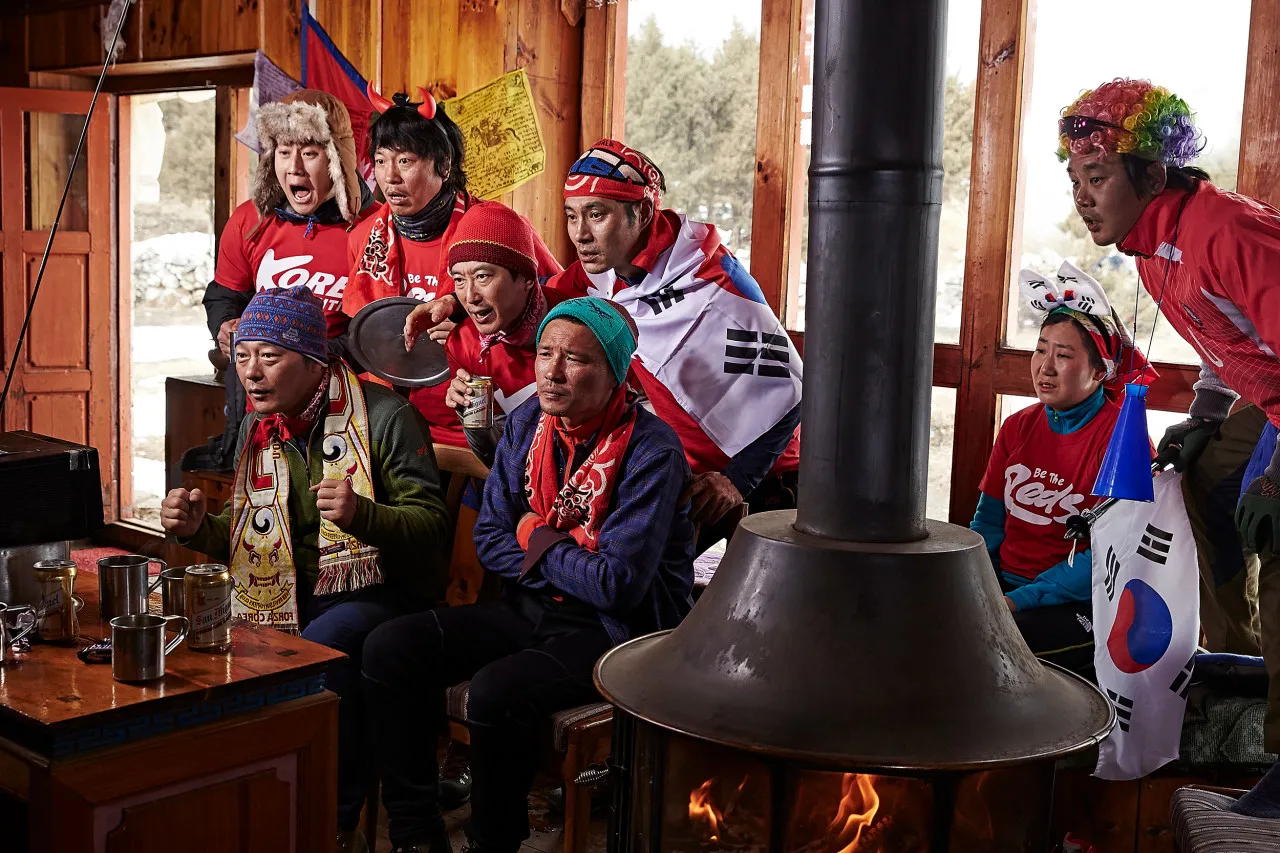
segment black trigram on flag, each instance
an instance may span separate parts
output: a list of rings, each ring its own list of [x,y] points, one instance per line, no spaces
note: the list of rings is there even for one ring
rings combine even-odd
[[[731,328],[726,330],[726,340],[724,372],[732,374],[753,374],[769,377],[786,378],[790,377],[788,340],[785,335],[756,332]]]
[[[1162,530],[1149,523],[1142,537],[1140,545],[1137,550],[1137,554],[1159,564],[1166,564],[1173,534]]]
[[[1113,600],[1114,596],[1116,579],[1120,568],[1120,563],[1114,552],[1113,548],[1108,546],[1105,563],[1106,573],[1104,580],[1104,585],[1107,595],[1109,601]]]
[[[653,294],[640,297],[641,301],[645,302],[655,313],[659,314],[676,303],[684,300],[685,295],[680,289],[668,284]]]
[[[1170,690],[1185,699],[1191,685],[1195,661],[1194,653],[1170,685]]]
[[[1113,704],[1115,708],[1117,716],[1117,724],[1120,730],[1127,733],[1129,730],[1134,704],[1132,700],[1117,693],[1107,688],[1106,692]]]

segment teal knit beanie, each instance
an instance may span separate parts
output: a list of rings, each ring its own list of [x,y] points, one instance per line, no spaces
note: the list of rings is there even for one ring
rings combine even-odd
[[[538,329],[538,341],[549,322],[558,318],[569,318],[579,321],[589,329],[601,344],[613,374],[619,385],[625,381],[631,359],[636,350],[636,342],[626,322],[619,312],[626,309],[615,309],[611,303],[598,297],[580,297],[561,302],[549,310]]]

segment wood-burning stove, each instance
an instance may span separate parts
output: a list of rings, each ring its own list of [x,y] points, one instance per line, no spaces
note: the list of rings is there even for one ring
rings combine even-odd
[[[1049,850],[1048,826],[1053,774],[1053,761],[1041,761],[1012,767],[968,772],[903,775],[885,771],[863,773],[808,769],[791,763],[726,748],[683,736],[622,713],[615,715],[615,745],[622,748],[612,770],[620,781],[614,789],[615,822],[610,828],[610,853],[881,853],[963,851]]]
[[[622,644],[600,659],[595,682],[616,710],[613,758],[616,793],[612,848],[615,852],[748,851],[782,853],[857,853],[861,851],[1042,851],[1048,849],[1046,828],[1055,759],[1096,744],[1113,726],[1115,710],[1095,686],[1032,657],[1005,604],[982,538],[968,529],[924,518],[934,293],[941,186],[941,114],[946,0],[815,0],[814,127],[809,190],[809,276],[799,509],[750,516],[740,525],[710,586],[678,629]]]

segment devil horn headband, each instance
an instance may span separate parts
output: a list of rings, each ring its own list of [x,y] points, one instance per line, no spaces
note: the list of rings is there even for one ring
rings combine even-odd
[[[380,94],[373,88],[372,83],[368,83],[366,87],[366,96],[377,113],[383,114],[397,105]],[[423,102],[415,109],[423,118],[430,120],[435,117],[437,106],[435,99],[424,87],[418,87],[418,92]]]
[[[418,87],[418,92],[423,102],[417,108],[418,113],[428,120],[435,118],[437,105],[433,96],[424,87]]]

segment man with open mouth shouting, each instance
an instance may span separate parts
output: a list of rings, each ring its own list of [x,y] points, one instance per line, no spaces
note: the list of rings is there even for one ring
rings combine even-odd
[[[216,270],[203,299],[210,331],[224,359],[232,360],[234,333],[254,292],[305,285],[322,301],[331,350],[345,356],[339,340],[349,321],[342,311],[342,298],[350,268],[346,252],[347,231],[358,221],[371,196],[358,174],[353,129],[347,108],[334,95],[306,88],[259,109],[256,123],[261,152],[253,179],[252,198],[236,207],[221,235]],[[226,432],[209,447],[195,448],[183,462],[183,469],[232,470],[240,416],[245,410],[245,400],[234,370],[226,371],[228,414]]]

